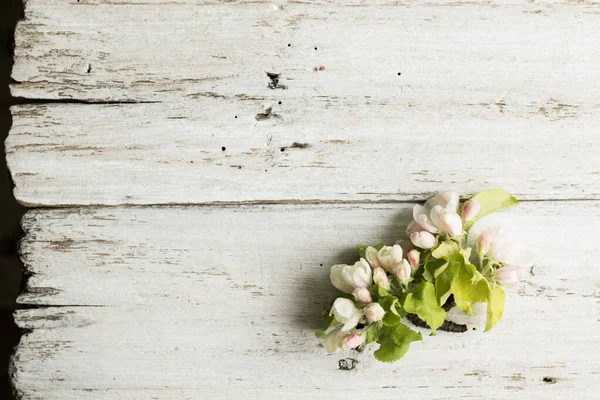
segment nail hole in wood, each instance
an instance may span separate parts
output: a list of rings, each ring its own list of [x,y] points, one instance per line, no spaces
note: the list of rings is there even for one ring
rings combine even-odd
[[[552,377],[543,377],[542,381],[545,383],[552,384],[556,383],[557,379]]]
[[[91,64],[88,64],[87,72],[88,74],[91,73],[92,68]]]
[[[398,72],[397,75],[400,76],[401,76],[401,72]]]
[[[282,101],[278,101],[278,104],[281,105],[282,103]]]
[[[291,44],[289,42],[287,46],[290,47],[291,47]]]
[[[285,147],[281,147],[280,150],[282,152],[286,151],[285,150]]]
[[[237,115],[233,117],[236,119],[239,117]]]
[[[226,151],[226,147],[224,145],[221,149],[223,152]]]
[[[317,49],[318,51],[317,47],[314,47],[315,52]]]

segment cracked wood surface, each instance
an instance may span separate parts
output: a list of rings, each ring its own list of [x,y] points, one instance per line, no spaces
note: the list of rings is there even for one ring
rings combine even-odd
[[[329,264],[355,259],[350,243],[392,242],[401,237],[411,214],[410,205],[333,205],[291,206],[91,208],[31,211],[24,219],[23,262],[31,277],[20,302],[58,307],[18,311],[17,323],[28,331],[16,354],[14,379],[25,398],[63,399],[76,398],[232,398],[242,393],[253,398],[305,398],[394,395],[393,387],[409,398],[507,397],[515,395],[531,398],[563,398],[574,393],[585,399],[597,393],[600,366],[599,329],[600,269],[591,267],[597,258],[593,247],[579,248],[580,238],[600,236],[600,202],[530,202],[498,216],[535,250],[536,265],[518,287],[507,291],[506,315],[490,333],[482,334],[482,319],[454,315],[454,320],[468,323],[470,331],[465,334],[439,333],[437,337],[425,336],[400,363],[389,365],[374,361],[371,349],[361,356],[352,351],[328,357],[312,330],[317,328],[323,311],[335,295],[328,281]],[[359,373],[337,370],[338,359],[349,357],[359,359]],[[554,378],[555,384],[543,382],[543,378]]]
[[[21,256],[30,277],[19,302],[40,307],[16,312],[16,323],[26,331],[10,367],[16,390],[22,399],[175,399],[399,397],[430,399],[479,398],[592,398],[599,392],[600,356],[600,269],[596,268],[595,242],[600,233],[600,69],[600,3],[593,1],[418,2],[333,0],[288,2],[193,0],[26,0],[25,18],[17,27],[12,95],[49,102],[13,106],[13,126],[5,147],[18,201],[28,205],[68,208],[31,210],[24,218]],[[353,244],[396,241],[410,217],[410,203],[449,187],[464,194],[500,186],[529,202],[500,216],[535,252],[536,265],[508,296],[505,316],[492,332],[425,336],[401,362],[390,365],[375,362],[370,351],[328,356],[312,333],[335,293],[328,281],[329,265],[354,260]],[[359,359],[357,371],[338,371],[338,360],[347,357]],[[454,320],[481,329],[483,321],[455,315]]]
[[[600,103],[600,43],[600,5],[592,3],[500,3],[491,7],[485,3],[414,3],[351,7],[355,2],[308,4],[291,3],[276,7],[269,3],[184,1],[178,2],[28,0],[25,19],[17,27],[13,93],[18,96],[88,102],[117,102],[103,105],[65,104],[38,104],[13,107],[14,124],[6,146],[18,201],[35,206],[220,203],[225,202],[346,202],[420,200],[448,185],[465,194],[492,187],[503,187],[522,199],[600,199],[599,141]],[[119,102],[159,102],[152,104],[123,104]]]
[[[421,200],[433,192],[450,187],[464,194],[501,186],[521,199],[600,199],[600,165],[598,131],[600,108],[581,110],[573,117],[557,114],[550,116],[540,113],[537,105],[499,113],[495,106],[481,105],[432,109],[422,105],[407,105],[395,100],[357,105],[343,101],[319,100],[286,100],[280,105],[275,102],[268,121],[256,121],[254,115],[263,109],[263,100],[204,98],[183,103],[120,105],[41,104],[13,106],[14,123],[6,145],[8,162],[15,184],[15,195],[23,204],[52,206],[100,204],[182,204],[221,202],[324,202]]]

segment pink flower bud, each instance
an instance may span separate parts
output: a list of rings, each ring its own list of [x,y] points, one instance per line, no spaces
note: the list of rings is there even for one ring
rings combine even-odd
[[[384,310],[379,303],[370,303],[370,304],[363,308],[363,312],[369,322],[375,322],[379,321],[384,318],[385,312]]]
[[[485,255],[489,250],[491,246],[492,242],[492,236],[489,232],[485,231],[479,236],[479,237],[476,241],[476,248],[477,252],[481,255]]]
[[[360,335],[355,333],[353,334],[349,334],[345,336],[342,340],[340,344],[340,348],[343,350],[349,350],[360,346],[364,342],[364,338]]]
[[[457,214],[450,212],[444,212],[442,215],[443,229],[447,232],[454,237],[460,235],[462,232],[462,222],[461,218]]]
[[[420,232],[416,232],[410,235],[410,239],[413,244],[417,247],[425,249],[429,249],[435,246],[435,238],[430,232],[426,231],[422,231]]]
[[[480,203],[475,199],[471,199],[464,204],[461,213],[462,219],[465,221],[469,221],[473,220],[480,210]]]
[[[411,250],[407,255],[407,259],[410,265],[413,270],[418,268],[420,260],[420,252],[415,249],[416,250]]]
[[[372,300],[369,290],[365,288],[356,288],[352,293],[356,300],[357,301],[361,303],[366,304],[370,303]]]
[[[382,268],[375,268],[373,272],[373,281],[378,285],[383,288],[387,290],[390,288],[390,284],[387,276],[385,272]]]
[[[405,258],[401,263],[397,264],[394,268],[394,273],[397,278],[404,284],[406,284],[409,280],[411,276],[412,270],[411,266]]]
[[[527,267],[519,266],[507,265],[495,271],[495,277],[498,283],[508,286],[512,286],[519,281],[522,273]]]

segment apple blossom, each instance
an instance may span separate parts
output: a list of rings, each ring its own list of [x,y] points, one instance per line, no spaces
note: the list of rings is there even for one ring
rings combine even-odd
[[[340,348],[343,350],[349,350],[361,346],[364,341],[364,337],[365,336],[354,333],[355,334],[349,334],[345,336],[342,340],[340,344]]]
[[[464,204],[461,211],[461,216],[464,221],[469,221],[473,220],[480,210],[480,203],[475,199],[471,199]]]
[[[457,213],[459,201],[458,193],[448,191],[446,192],[441,192],[426,202],[425,205],[415,205],[413,209],[413,218],[415,222],[410,224],[407,228],[407,234],[412,235],[421,228],[431,233],[448,233],[454,237],[462,233],[462,221]]]
[[[365,288],[356,288],[352,293],[356,300],[357,301],[361,303],[366,304],[370,303],[372,300],[369,290]]]
[[[495,271],[495,278],[497,282],[503,285],[507,286],[511,286],[518,282],[521,278],[521,274],[526,270],[526,266],[519,266],[507,265]]]
[[[365,258],[372,268],[379,268],[381,267],[378,256],[378,250],[371,246],[368,246],[365,251]]]
[[[425,249],[429,249],[435,246],[436,240],[434,236],[430,233],[426,231],[422,231],[420,232],[416,232],[410,235],[410,239],[413,244],[417,247]]]
[[[390,284],[387,276],[385,271],[381,268],[375,268],[373,272],[373,279],[374,283],[387,290],[390,288]]]
[[[405,259],[401,263],[397,264],[394,268],[394,273],[401,283],[406,284],[409,280],[411,276],[412,270],[412,268],[409,262]]]
[[[328,352],[361,348],[365,342],[376,342],[381,346],[372,354],[381,362],[395,362],[404,355],[411,343],[422,339],[422,335],[404,324],[402,319],[405,314],[409,322],[418,327],[430,327],[434,333],[436,329],[452,332],[466,332],[467,325],[455,323],[445,318],[453,316],[445,312],[455,306],[465,313],[472,313],[472,304],[487,302],[485,332],[489,331],[503,316],[505,300],[504,286],[513,286],[532,263],[532,253],[513,240],[504,230],[489,225],[487,215],[518,205],[517,199],[502,189],[492,189],[476,194],[459,208],[459,195],[451,191],[440,192],[422,205],[414,206],[412,220],[406,230],[411,241],[399,241],[393,246],[356,246],[361,258],[353,265],[338,264],[331,267],[330,280],[335,287],[348,294],[335,300],[328,314],[324,316],[323,328],[315,332],[317,337],[323,339]],[[477,264],[474,250],[480,256]],[[455,304],[448,300],[454,295]]]
[[[454,213],[449,213],[444,210],[440,213],[442,220],[443,231],[450,233],[449,234],[454,237],[460,235],[462,232],[462,221],[458,214]]]
[[[370,304],[366,306],[363,310],[363,312],[369,322],[375,322],[379,321],[384,318],[385,312],[385,311],[379,303],[370,303]]]
[[[340,347],[342,341],[345,337],[348,334],[342,330],[342,325],[337,325],[334,329],[330,330],[326,335],[325,333],[324,342],[325,348],[328,353],[335,353],[342,349]]]
[[[397,244],[393,246],[383,246],[379,251],[377,255],[378,257],[379,264],[383,269],[387,270],[391,270],[395,264],[396,264],[402,261],[403,251],[401,246]]]
[[[333,286],[346,293],[352,293],[356,287],[364,287],[369,288],[372,284],[372,279],[371,268],[368,262],[362,258],[353,265],[340,264],[332,266],[330,272],[330,278]]]
[[[513,239],[503,227],[486,228],[484,231],[480,229],[482,225],[475,224],[471,230],[469,236],[474,236],[481,240],[477,246],[481,246],[482,251],[488,246],[486,254],[489,259],[503,265],[530,267],[533,261],[533,256],[530,250],[525,248],[519,243]]]
[[[420,260],[420,253],[418,250],[414,249],[410,251],[409,251],[407,255],[407,260],[409,263],[412,269],[414,269],[418,268]]]
[[[333,314],[336,320],[342,324],[343,324],[342,330],[347,331],[355,327],[362,316],[362,312],[357,308],[352,300],[340,297],[335,300],[329,315]]]

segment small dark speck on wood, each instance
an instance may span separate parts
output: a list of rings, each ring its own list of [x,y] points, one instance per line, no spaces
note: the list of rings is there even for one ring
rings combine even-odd
[[[545,383],[552,384],[556,383],[557,381],[557,379],[552,377],[543,377],[542,381]]]
[[[87,72],[88,74],[91,73],[92,69],[92,68],[91,64],[88,64]]]
[[[268,80],[266,84],[269,89],[283,89],[283,90],[287,89],[287,86],[279,83],[280,75],[279,73],[267,72],[265,72],[268,78]]]
[[[357,364],[358,364],[358,360],[357,360],[353,358],[347,358],[343,359],[338,360],[338,366],[339,370],[349,371],[355,369]]]
[[[311,146],[310,145],[309,143],[303,143],[295,142],[289,147],[294,148],[301,149],[305,149]]]

